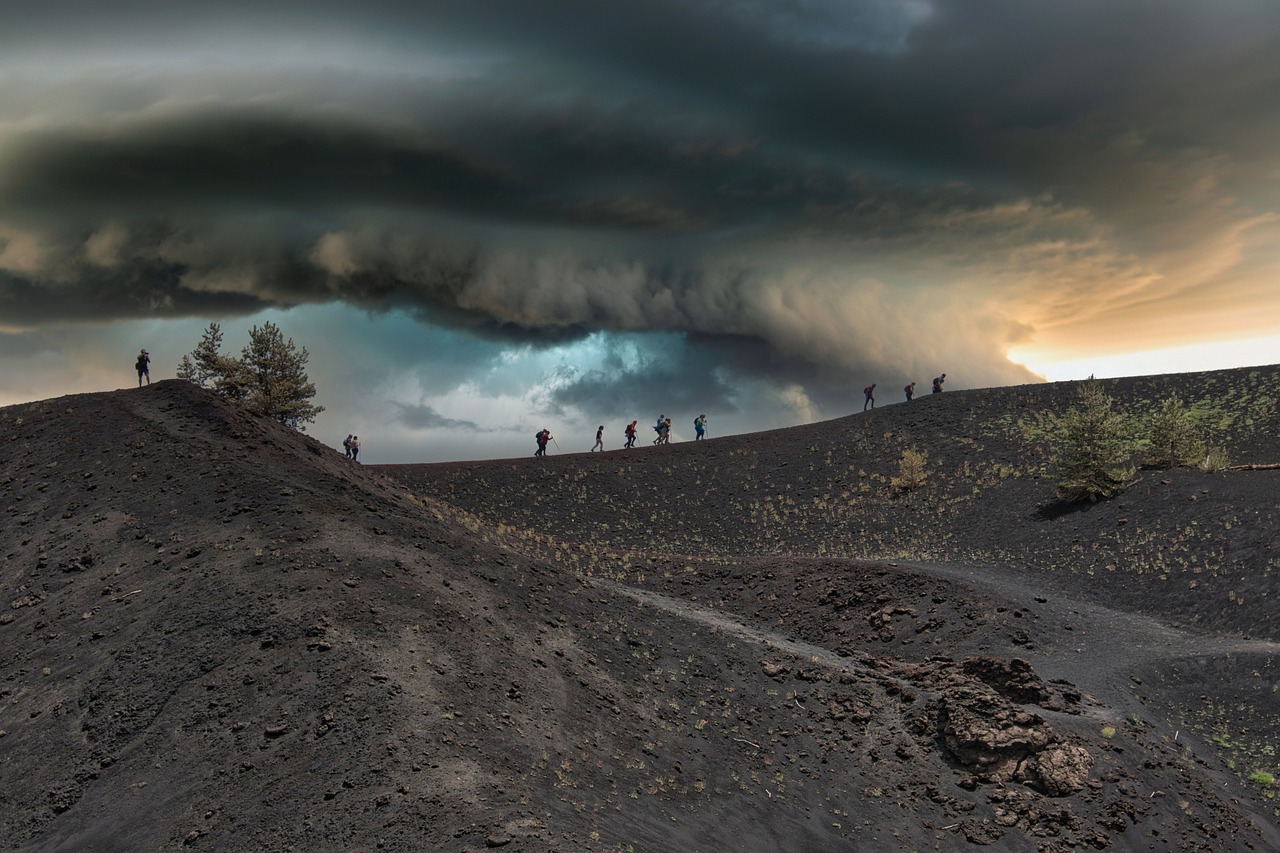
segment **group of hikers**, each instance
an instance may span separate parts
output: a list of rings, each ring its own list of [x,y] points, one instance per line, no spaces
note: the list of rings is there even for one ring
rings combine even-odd
[[[653,427],[655,434],[653,445],[662,445],[669,444],[672,425],[672,419],[660,413]],[[536,433],[535,438],[537,446],[534,456],[545,456],[548,443],[555,441],[548,428],[543,428]],[[634,448],[637,435],[637,421],[633,420],[624,429],[625,442],[623,449]],[[705,439],[707,421],[707,416],[701,413],[693,422],[696,435],[695,440]],[[877,384],[873,383],[864,388],[864,412],[875,407],[875,398],[874,394]],[[590,451],[604,451],[604,435],[605,427],[602,423],[596,430],[594,443]],[[942,393],[947,374],[943,373],[932,380],[932,394]],[[903,388],[906,401],[910,402],[914,397],[916,382],[912,381]]]
[[[354,461],[358,461],[358,457],[360,446],[360,442],[357,435],[348,434],[343,442],[346,458]]]
[[[864,388],[864,412],[875,407],[875,401],[874,392],[877,386],[875,382]],[[942,393],[947,373],[943,373],[932,380],[932,393]],[[907,403],[911,401],[914,397],[916,382],[913,381],[903,388]]]
[[[672,419],[660,413],[653,428],[655,432],[654,445],[669,444],[672,425]],[[536,433],[535,438],[537,446],[535,457],[546,455],[548,444],[556,442],[549,429],[543,428]],[[637,437],[637,420],[633,420],[624,429],[624,449],[633,448]],[[696,435],[695,440],[704,440],[707,429],[707,414],[700,414],[693,422]],[[596,430],[595,442],[590,451],[604,451],[604,435],[605,427],[602,423]]]

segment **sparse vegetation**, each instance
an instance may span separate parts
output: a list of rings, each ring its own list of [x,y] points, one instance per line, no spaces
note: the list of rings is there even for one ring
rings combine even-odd
[[[1253,782],[1260,785],[1269,786],[1274,784],[1275,778],[1273,774],[1267,771],[1261,770],[1254,770],[1248,777],[1249,781]]]
[[[1096,379],[1091,377],[1079,389],[1078,402],[1063,415],[1051,417],[1050,439],[1053,446],[1053,462],[1057,470],[1058,496],[1066,502],[1091,501],[1115,496],[1132,483],[1136,471],[1131,461],[1135,448],[1131,420],[1115,410],[1112,398],[1104,391]]]
[[[222,333],[218,323],[210,323],[195,350],[182,358],[177,373],[178,378],[190,381],[294,429],[305,431],[304,424],[311,423],[324,408],[310,403],[316,393],[315,385],[309,381],[305,368],[310,355],[305,347],[299,349],[291,338],[286,341],[280,329],[271,322],[250,328],[248,345],[243,348],[239,358],[221,353]]]

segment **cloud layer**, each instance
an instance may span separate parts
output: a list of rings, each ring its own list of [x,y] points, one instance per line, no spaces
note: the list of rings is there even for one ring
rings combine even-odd
[[[552,400],[587,407],[680,382],[729,408],[740,383],[761,382],[823,410],[866,377],[924,379],[945,368],[967,386],[1030,380],[1032,374],[1007,360],[1010,348],[1058,355],[1272,331],[1280,325],[1280,298],[1274,291],[1280,101],[1280,6],[1246,1],[1031,4],[1002,0],[812,0],[783,4],[738,0],[627,4],[480,2],[465,3],[257,4],[13,2],[0,45],[0,330],[31,330],[63,323],[246,316],[262,310],[335,303],[373,312],[398,312],[499,345],[549,347],[613,336]],[[680,343],[623,368],[615,359],[641,334]],[[418,425],[467,419],[406,403],[399,419]]]

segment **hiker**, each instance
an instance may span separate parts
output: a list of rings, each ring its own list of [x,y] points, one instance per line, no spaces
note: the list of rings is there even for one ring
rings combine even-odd
[[[660,439],[660,443],[665,445],[669,443],[672,420],[671,418],[666,418],[660,431],[659,437]]]
[[[354,461],[358,461],[358,455],[360,447],[360,442],[357,436],[352,435],[349,448],[350,452],[350,458]]]
[[[146,378],[146,384],[150,384],[149,366],[150,358],[149,354],[146,349],[141,349],[136,361],[135,367],[138,374],[138,383],[140,388],[143,384],[143,379]]]
[[[545,456],[548,442],[552,440],[551,434],[547,428],[544,428],[537,433],[535,437],[538,449],[535,453],[535,457]]]
[[[864,389],[865,400],[864,401],[864,413],[869,408],[874,409],[875,405],[874,390],[877,384],[873,383]]]
[[[592,453],[596,450],[603,451],[603,438],[604,426],[600,425],[597,430],[596,435],[595,444],[592,448]]]
[[[913,399],[916,382],[914,381],[904,387],[904,392],[906,397],[906,401],[909,402]]]
[[[624,434],[626,438],[626,443],[624,444],[624,448],[633,448],[635,442],[637,430],[636,431],[637,421],[633,420],[625,429]]]
[[[656,445],[661,443],[662,439],[662,431],[666,419],[664,414],[660,414],[657,419],[654,429],[656,436],[653,443]]]
[[[942,373],[939,377],[934,378],[932,384],[932,394],[943,393],[943,384],[946,378],[946,374]]]
[[[705,436],[707,418],[705,414],[700,414],[694,421],[696,436],[695,440],[703,440]]]
[[[352,456],[351,447],[352,435],[348,433],[342,444],[344,448],[346,458],[351,460]]]

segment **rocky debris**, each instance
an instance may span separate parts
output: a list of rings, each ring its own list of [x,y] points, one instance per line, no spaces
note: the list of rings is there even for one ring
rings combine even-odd
[[[1035,672],[1030,663],[1020,658],[998,658],[985,656],[966,658],[961,665],[963,671],[988,685],[1009,701],[1021,704],[1033,704],[1045,707],[1054,700],[1053,694]]]
[[[945,746],[956,759],[973,773],[986,781],[1009,781],[1022,774],[1024,762],[1053,743],[1056,738],[1050,726],[1041,716],[1010,705],[992,690],[975,687],[957,687],[946,692],[938,701],[939,725]]]
[[[943,660],[901,668],[904,676],[938,695],[931,705],[937,719],[937,731],[947,751],[981,782],[1023,782],[1052,797],[1063,797],[1084,789],[1095,760],[1088,749],[1059,735],[1042,715],[1022,706],[1038,701],[1051,702],[1055,697],[1026,660],[982,658],[970,658],[958,664]]]
[[[1050,796],[1059,797],[1076,793],[1087,785],[1089,773],[1094,763],[1092,756],[1083,745],[1072,743],[1064,743],[1052,746],[1036,754],[1029,763],[1027,769],[1028,774],[1042,791]]]

